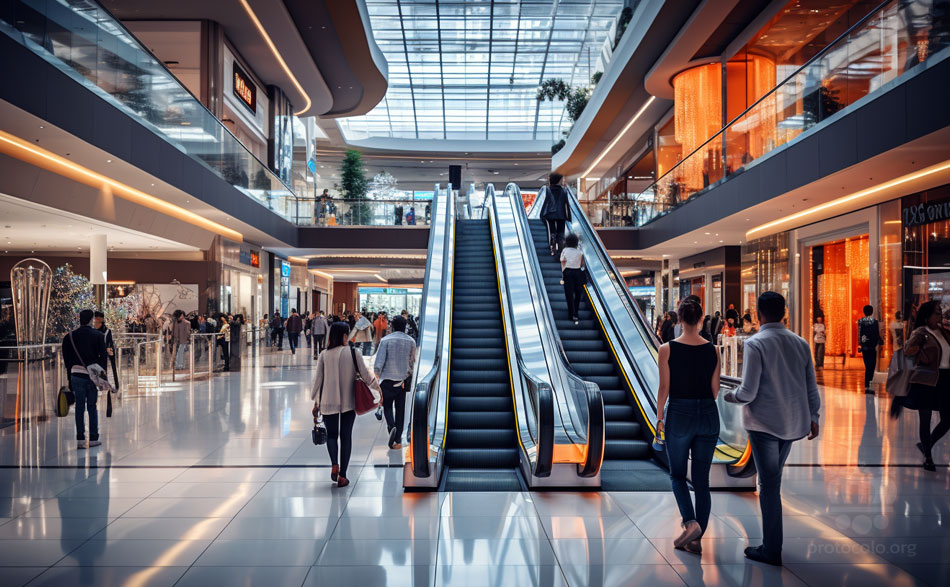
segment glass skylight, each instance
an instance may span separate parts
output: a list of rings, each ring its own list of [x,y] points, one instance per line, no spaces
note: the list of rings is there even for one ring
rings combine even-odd
[[[374,37],[389,64],[389,89],[383,101],[367,115],[339,120],[347,139],[384,137],[413,139],[488,140],[539,140],[557,142],[568,124],[563,102],[538,102],[534,96],[542,79],[561,78],[575,86],[588,85],[592,74],[599,69],[605,41],[624,3],[620,0],[366,0]]]

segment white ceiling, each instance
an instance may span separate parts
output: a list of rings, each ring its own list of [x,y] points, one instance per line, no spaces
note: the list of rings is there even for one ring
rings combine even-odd
[[[195,252],[198,248],[176,242],[24,200],[0,193],[0,248],[3,252],[48,251],[88,251],[91,236],[95,234],[106,234],[108,249],[116,251],[155,252]]]

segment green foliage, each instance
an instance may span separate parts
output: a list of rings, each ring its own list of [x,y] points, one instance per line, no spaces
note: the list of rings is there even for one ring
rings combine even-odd
[[[552,145],[551,150],[551,154],[553,155],[560,151],[565,145],[566,143],[565,139],[561,139],[559,142]]]
[[[536,97],[539,102],[546,100],[554,101],[561,100],[567,100],[570,96],[573,90],[563,79],[557,78],[543,80],[537,91]]]
[[[364,171],[361,154],[356,150],[351,149],[346,151],[345,157],[342,163],[341,172],[341,185],[345,197],[349,199],[361,199],[365,198],[367,189],[367,182]]]
[[[596,71],[591,77],[591,85],[595,86],[599,83],[603,76],[604,72],[600,71]]]
[[[589,101],[592,91],[588,86],[583,88],[575,88],[568,99],[566,107],[568,116],[572,122],[576,122],[583,112]]]
[[[618,22],[615,37],[612,45],[612,49],[616,49],[616,48],[623,36],[632,18],[633,11],[631,7],[625,7],[621,12]]]

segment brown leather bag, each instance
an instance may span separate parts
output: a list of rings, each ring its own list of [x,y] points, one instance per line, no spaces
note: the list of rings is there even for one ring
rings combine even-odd
[[[355,348],[351,346],[350,349],[356,377],[354,382],[355,410],[358,415],[362,415],[375,410],[376,406],[376,400],[369,387],[362,378],[357,360]]]

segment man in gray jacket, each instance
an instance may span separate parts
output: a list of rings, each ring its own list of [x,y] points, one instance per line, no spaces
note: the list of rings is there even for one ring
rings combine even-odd
[[[311,328],[313,343],[313,355],[316,359],[319,354],[325,348],[328,328],[328,322],[322,310],[317,314],[316,312],[313,318]]]
[[[745,548],[745,555],[750,559],[774,565],[782,565],[781,553],[783,541],[781,487],[782,470],[793,442],[807,436],[810,441],[818,436],[820,399],[809,345],[805,340],[785,328],[782,322],[786,309],[785,298],[776,292],[766,292],[758,297],[757,307],[760,326],[759,332],[745,341],[744,347],[742,384],[738,390],[725,395],[725,401],[744,404],[743,423],[749,435],[754,461],[759,477],[759,498],[763,527],[763,545]]]
[[[183,310],[175,310],[172,328],[172,341],[176,348],[174,369],[179,370],[185,369],[185,357],[190,344],[191,326],[189,321],[185,317]]]

